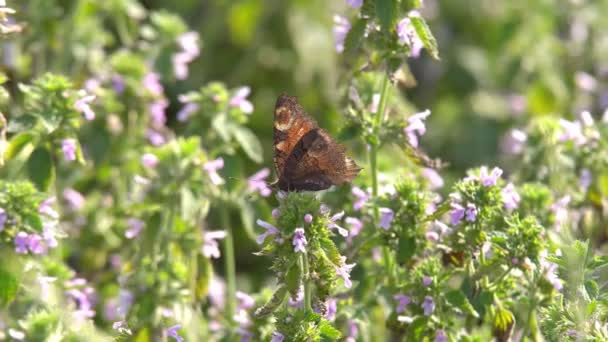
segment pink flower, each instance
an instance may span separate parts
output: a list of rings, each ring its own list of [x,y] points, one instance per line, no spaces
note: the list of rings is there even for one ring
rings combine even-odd
[[[305,236],[305,232],[303,228],[296,228],[294,232],[292,243],[294,247],[294,252],[298,253],[299,252],[305,253],[306,251],[305,246],[307,245],[307,241]]]
[[[68,203],[69,207],[73,210],[77,210],[81,209],[84,205],[85,201],[85,199],[81,193],[71,188],[66,188],[63,192],[63,196],[64,200]]]
[[[359,210],[363,207],[368,200],[369,198],[369,194],[365,191],[358,187],[353,187],[351,191],[351,192],[356,198],[356,199],[353,204],[353,209],[358,211]]]
[[[278,229],[276,227],[269,223],[258,219],[257,222],[256,220],[257,225],[267,230],[265,232],[257,237],[255,241],[259,244],[265,243],[264,242],[267,236],[272,235],[277,235],[280,233]]]
[[[521,153],[527,140],[527,135],[524,131],[517,129],[513,129],[507,133],[507,134],[503,139],[501,144],[501,148],[504,153],[511,154],[515,155]]]
[[[437,171],[431,168],[423,168],[422,172],[422,176],[428,180],[430,187],[432,190],[437,189],[443,187],[444,183],[443,179],[442,178]]]
[[[166,116],[165,111],[169,104],[166,99],[159,99],[154,101],[150,104],[148,108],[150,113],[152,124],[157,127],[161,127],[165,125],[167,119]]]
[[[224,181],[219,175],[216,170],[222,169],[224,166],[224,161],[221,157],[214,160],[209,161],[203,165],[203,167],[208,174],[210,178],[212,183],[215,185],[219,185],[224,183]]]
[[[465,215],[465,209],[458,203],[452,202],[451,204],[451,208],[452,208],[450,212],[451,222],[452,225],[458,225],[464,217]]]
[[[338,53],[342,53],[344,50],[344,42],[347,35],[351,28],[351,25],[348,19],[338,15],[334,15],[333,19],[334,21],[333,33],[335,42],[335,48]]]
[[[422,307],[424,311],[424,315],[428,316],[432,314],[435,309],[435,304],[433,298],[430,296],[426,296],[421,306]]]
[[[402,313],[405,309],[411,302],[411,297],[406,295],[400,294],[396,294],[392,297],[399,302],[396,309],[396,313]]]
[[[17,233],[14,239],[15,251],[19,254],[28,254],[29,235],[22,231],[18,233]]]
[[[79,94],[81,96],[74,104],[75,109],[83,114],[86,120],[90,121],[95,118],[95,112],[91,109],[90,104],[96,99],[95,95],[86,95],[86,91],[80,91]]]
[[[410,49],[410,57],[417,58],[420,56],[420,52],[424,46],[424,44],[418,35],[413,25],[412,25],[410,17],[418,17],[421,15],[416,11],[411,11],[406,18],[402,19],[397,25],[397,33],[399,38],[399,42],[408,45]]]
[[[143,85],[145,89],[149,91],[152,95],[157,96],[159,97],[163,95],[164,91],[164,89],[161,83],[160,82],[160,78],[159,74],[154,72],[149,72],[151,73],[146,74],[143,79]]]
[[[202,248],[202,254],[208,258],[212,258],[216,259],[220,257],[219,245],[217,241],[218,239],[222,239],[226,237],[226,231],[210,231],[204,233],[204,244]]]
[[[426,127],[424,121],[427,117],[431,115],[431,111],[427,109],[427,110],[415,114],[408,118],[408,126],[404,127],[404,132],[410,145],[414,147],[418,147],[419,143],[418,138],[424,135],[426,131]]]
[[[142,230],[143,229],[145,224],[142,220],[135,218],[132,218],[128,219],[127,223],[129,227],[125,233],[125,237],[128,239],[132,239],[139,235]]]
[[[341,236],[346,237],[348,236],[348,230],[347,230],[335,223],[337,221],[341,219],[344,215],[344,210],[340,212],[335,214],[330,218],[330,223],[329,221],[328,228],[331,230],[336,229]]]
[[[155,168],[158,164],[159,161],[155,154],[149,153],[145,153],[141,158],[141,163],[147,168]]]
[[[76,160],[76,140],[74,139],[65,139],[63,140],[62,141],[62,150],[64,157],[65,161],[72,161]]]
[[[488,169],[486,166],[482,166],[480,170],[480,180],[483,186],[485,187],[494,186],[496,185],[498,180],[502,174],[503,173],[502,169],[498,168],[499,167],[494,167],[490,173],[489,175],[488,173]]]
[[[313,220],[313,216],[310,214],[308,213],[304,215],[304,222],[308,224],[310,224]]]
[[[248,190],[251,192],[259,192],[262,197],[268,197],[272,193],[272,189],[269,188],[265,180],[270,174],[270,170],[268,168],[264,168],[259,171],[253,175],[248,178]]]
[[[389,208],[381,207],[380,209],[379,207],[380,215],[380,221],[379,225],[382,229],[387,230],[389,229],[394,217],[394,211]]]
[[[518,207],[521,198],[517,191],[516,191],[515,187],[512,183],[508,183],[501,191],[502,199],[504,207],[508,210],[512,210]]]
[[[247,114],[251,114],[254,109],[253,104],[249,101],[247,99],[251,91],[250,87],[246,86],[239,88],[229,101],[229,106],[240,109],[243,113]]]
[[[363,4],[363,0],[346,0],[347,5],[355,9],[360,8]]]
[[[341,266],[337,266],[335,267],[336,275],[343,278],[344,282],[344,286],[347,288],[351,288],[352,287],[352,283],[350,279],[350,273],[352,269],[356,264],[355,263],[351,264],[347,264],[346,262],[346,258],[345,256],[341,256]]]
[[[175,341],[179,342],[183,342],[184,341],[183,337],[182,337],[178,334],[177,330],[179,330],[183,327],[182,326],[181,324],[177,324],[165,330],[166,335],[175,339]]]

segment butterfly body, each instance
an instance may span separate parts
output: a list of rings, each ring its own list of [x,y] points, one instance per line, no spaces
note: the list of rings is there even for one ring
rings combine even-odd
[[[334,185],[338,185],[350,182],[354,179],[361,169],[351,158],[346,155],[344,146],[335,142],[302,108],[295,97],[281,95],[278,99],[275,107],[274,124],[274,162],[278,177],[277,185],[280,190],[287,191],[317,191],[326,189]]]

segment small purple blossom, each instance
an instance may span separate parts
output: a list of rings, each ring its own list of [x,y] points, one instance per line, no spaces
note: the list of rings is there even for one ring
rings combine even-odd
[[[43,224],[43,232],[42,237],[48,247],[53,248],[57,247],[58,246],[58,242],[55,237],[56,233],[51,224],[47,223]]]
[[[184,122],[188,120],[188,119],[191,115],[199,110],[199,105],[196,103],[192,102],[186,97],[182,95],[181,94],[178,98],[179,101],[184,104],[184,105],[176,115],[178,121],[180,122]]]
[[[188,66],[195,58],[199,56],[200,52],[199,43],[198,45],[199,36],[197,32],[186,32],[177,38],[178,45],[183,49],[179,52],[173,55],[172,59],[174,70],[175,77],[179,80],[185,80],[188,76]]]
[[[270,342],[283,342],[284,340],[284,335],[277,331],[275,331],[271,333],[271,335],[272,337]]]
[[[113,323],[112,328],[112,329],[117,331],[122,334],[132,335],[132,333],[128,326],[127,322],[123,320],[121,321],[117,321]]]
[[[120,95],[124,92],[125,88],[125,82],[122,76],[116,74],[112,76],[111,80],[112,86],[115,92]]]
[[[253,192],[258,192],[263,197],[268,197],[272,193],[272,189],[268,187],[268,183],[264,180],[270,175],[270,171],[268,168],[264,168],[259,171],[253,175],[248,178],[248,191]]]
[[[518,207],[521,200],[520,194],[516,191],[515,187],[512,183],[508,183],[501,191],[502,199],[504,207],[508,210],[512,210]]]
[[[350,226],[348,237],[346,242],[351,245],[353,237],[357,236],[361,231],[363,227],[363,222],[357,218],[353,217],[346,217],[344,221],[346,225]]]
[[[485,259],[490,259],[494,256],[494,252],[492,248],[492,244],[489,242],[487,241],[483,243],[481,247],[481,254],[482,252]]]
[[[179,46],[183,49],[183,51],[188,53],[192,55],[200,55],[199,38],[199,33],[192,31],[181,34],[181,35],[177,37],[177,42]]]
[[[29,235],[22,231],[18,233],[17,233],[14,239],[15,249],[16,253],[21,254],[28,254]]]
[[[128,239],[132,239],[138,236],[144,227],[145,223],[141,220],[136,218],[129,218],[127,222],[128,227],[129,227],[125,233],[125,237]]]
[[[313,220],[313,216],[309,213],[308,213],[304,215],[304,222],[308,224],[310,224]]]
[[[159,99],[152,102],[148,107],[152,123],[155,127],[160,127],[164,126],[167,120],[166,116],[165,111],[169,104],[166,99]]]
[[[347,264],[346,262],[346,258],[345,256],[341,256],[341,266],[337,267],[338,266],[335,267],[336,275],[342,277],[344,281],[344,285],[347,289],[352,287],[352,283],[350,279],[350,273],[352,269],[356,264],[355,263],[351,264]]]
[[[424,286],[430,286],[432,283],[433,282],[432,277],[428,276],[423,276],[422,282]]]
[[[584,136],[581,123],[578,121],[574,121],[574,122],[559,118],[559,123],[562,130],[561,134],[558,139],[563,142],[568,141],[572,141],[578,146],[584,145],[587,141],[587,138]]]
[[[480,170],[480,181],[484,187],[494,186],[496,185],[498,180],[502,174],[503,170],[497,167],[494,167],[490,173],[488,175],[488,169],[486,166],[482,166]]]
[[[348,336],[345,341],[346,342],[355,342],[357,337],[358,337],[359,331],[356,321],[348,319],[347,323],[348,329]]]
[[[356,9],[360,8],[363,4],[363,0],[346,0],[346,4],[351,7],[351,8]]]
[[[345,229],[337,224],[336,221],[340,220],[344,215],[344,211],[335,214],[330,218],[329,222],[328,227],[331,230],[336,229],[341,236],[346,237],[348,236],[348,230]]]
[[[356,199],[353,204],[353,209],[357,211],[361,209],[365,205],[369,198],[369,194],[365,191],[358,187],[353,187],[351,191],[351,192],[356,198]]]
[[[442,187],[443,187],[444,183],[443,179],[436,170],[435,170],[431,168],[423,168],[422,172],[422,176],[428,180],[431,190],[438,189]]]
[[[6,211],[2,208],[0,206],[0,232],[4,230],[6,221],[7,221],[7,216]]]
[[[95,112],[91,109],[90,104],[96,99],[95,95],[87,95],[84,90],[79,91],[80,98],[75,101],[74,106],[77,111],[82,113],[85,119],[89,121],[93,120],[95,117]]]
[[[523,150],[524,147],[527,140],[527,135],[524,131],[517,129],[513,129],[507,133],[503,139],[501,143],[501,148],[504,153],[513,155],[520,154]]]
[[[452,208],[450,212],[451,224],[454,225],[458,225],[464,217],[465,215],[465,209],[459,203],[453,202],[451,204],[451,208]]]
[[[418,58],[422,49],[424,46],[424,44],[418,35],[411,21],[411,17],[418,17],[421,15],[416,11],[411,11],[408,15],[408,17],[401,19],[397,25],[397,33],[399,38],[399,42],[403,44],[408,44],[410,51],[409,57]]]
[[[280,216],[280,212],[279,208],[273,208],[271,212],[271,215],[274,219],[278,219]]]
[[[465,217],[466,221],[470,222],[474,222],[476,221],[476,217],[478,213],[478,209],[477,208],[474,204],[470,203],[468,203],[467,206],[467,208],[465,212]]]
[[[326,302],[327,312],[326,312],[324,317],[329,320],[334,320],[337,312],[337,300],[333,298],[330,298],[326,300]]]
[[[63,192],[63,197],[72,211],[73,210],[77,210],[81,209],[84,205],[85,201],[85,199],[81,193],[71,188],[66,188]]]
[[[159,74],[154,72],[150,72],[145,75],[143,79],[143,85],[145,89],[149,91],[152,95],[157,96],[162,96],[164,92],[164,88],[160,82],[160,78]]]
[[[65,161],[72,161],[76,160],[76,140],[74,139],[69,138],[67,139],[62,140],[62,150],[64,157]]]
[[[219,175],[216,170],[222,169],[224,166],[224,161],[221,157],[214,160],[209,161],[203,165],[204,170],[207,171],[212,183],[215,185],[219,185],[224,183],[224,181]]]
[[[412,302],[411,297],[403,294],[396,294],[392,297],[398,302],[397,304],[396,313],[402,313],[408,305]]]
[[[276,227],[269,223],[258,219],[257,222],[256,220],[257,225],[267,230],[265,232],[257,237],[255,241],[259,244],[265,243],[264,242],[267,236],[272,235],[277,235],[280,233],[278,229]]]
[[[141,159],[141,163],[144,167],[149,168],[154,168],[158,165],[159,159],[154,154],[150,153],[146,153],[142,155]]]
[[[448,340],[447,335],[445,331],[440,329],[441,330],[437,330],[436,333],[434,342],[448,342]]]
[[[204,243],[202,249],[202,254],[208,258],[212,258],[216,259],[220,257],[220,253],[219,246],[217,240],[222,239],[226,237],[226,231],[210,231],[204,233]]]
[[[160,146],[165,144],[166,142],[166,138],[159,132],[153,129],[148,129],[146,132],[146,136],[149,142],[154,146]]]
[[[555,219],[555,226],[560,227],[565,224],[568,218],[568,205],[571,199],[571,196],[566,195],[554,203],[551,207],[551,211],[553,212]]]
[[[425,296],[425,298],[422,304],[421,303],[421,307],[424,311],[424,315],[429,316],[432,314],[435,309],[435,303],[432,297],[430,296]]]
[[[243,113],[247,114],[251,114],[254,109],[253,105],[247,98],[251,91],[250,87],[246,86],[237,89],[234,95],[230,98],[229,102],[229,106],[235,108],[239,108]]]
[[[582,169],[580,173],[579,184],[582,188],[586,191],[592,183],[593,181],[593,176],[590,170],[588,169]]]
[[[71,289],[66,292],[68,296],[75,300],[77,307],[74,313],[75,317],[79,320],[82,320],[94,317],[95,315],[93,299],[94,299],[94,289],[91,287],[87,287],[83,289]]]
[[[389,229],[394,217],[394,213],[392,209],[383,207],[381,207],[380,209],[379,207],[380,217],[380,221],[379,225],[382,229],[387,230]]]
[[[418,147],[419,143],[418,138],[424,135],[426,131],[426,127],[424,121],[427,117],[431,115],[431,111],[427,109],[427,110],[415,114],[408,118],[408,126],[404,127],[404,132],[410,145],[414,147]]]
[[[177,331],[181,329],[182,327],[182,325],[181,324],[177,324],[165,330],[166,335],[175,339],[175,341],[179,342],[183,342],[184,341],[183,337],[180,336]]]
[[[292,243],[294,247],[294,252],[299,252],[306,253],[306,251],[305,246],[307,245],[307,241],[305,236],[305,232],[303,228],[296,228],[294,232]]]
[[[28,248],[32,254],[41,255],[39,254],[44,254],[47,250],[45,245],[43,243],[42,237],[38,234],[31,234],[28,236],[28,240],[27,242]]]
[[[346,18],[339,15],[334,15],[333,20],[334,21],[333,32],[335,43],[335,48],[338,53],[342,53],[344,50],[344,42],[347,35],[351,28],[351,24]]]
[[[255,300],[251,296],[244,292],[240,291],[236,291],[236,297],[239,302],[238,307],[240,309],[248,310],[249,309],[253,308],[255,305]]]

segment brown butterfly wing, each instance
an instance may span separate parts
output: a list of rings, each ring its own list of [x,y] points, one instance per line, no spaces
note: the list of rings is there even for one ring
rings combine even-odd
[[[277,102],[275,113],[275,164],[279,178],[278,185],[279,189],[287,191],[315,191],[327,189],[333,185],[337,185],[352,181],[361,169],[352,159],[345,155],[345,147],[337,143],[309,117],[297,103],[295,97],[281,96]],[[290,148],[289,154],[284,148]],[[277,142],[282,143],[277,148]],[[279,120],[277,125],[277,115]]]

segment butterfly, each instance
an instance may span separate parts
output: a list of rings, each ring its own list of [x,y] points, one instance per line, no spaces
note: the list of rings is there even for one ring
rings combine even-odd
[[[327,189],[332,186],[351,182],[362,169],[356,164],[354,160],[347,156],[345,147],[335,142],[325,130],[321,129],[318,125],[304,110],[298,102],[296,97],[281,95],[277,100],[274,115],[274,163],[278,178],[276,185],[282,191],[317,191]]]

